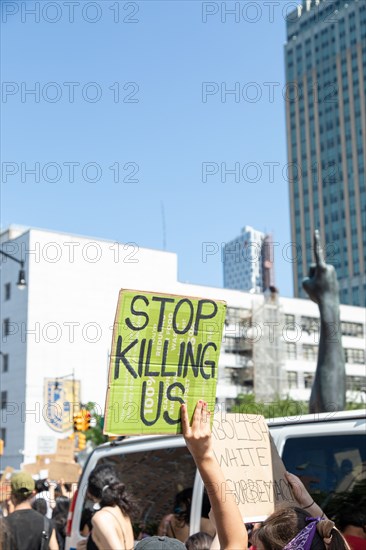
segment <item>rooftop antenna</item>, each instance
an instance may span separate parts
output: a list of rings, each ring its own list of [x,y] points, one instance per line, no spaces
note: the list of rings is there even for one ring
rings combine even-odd
[[[166,231],[165,214],[164,203],[165,202],[161,201],[161,211],[162,221],[163,239],[163,250],[166,250]]]

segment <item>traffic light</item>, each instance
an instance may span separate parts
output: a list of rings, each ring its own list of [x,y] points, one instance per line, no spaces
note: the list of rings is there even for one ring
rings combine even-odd
[[[4,451],[4,442],[1,438],[0,440],[0,455],[3,455]]]
[[[73,418],[74,431],[83,431],[84,427],[84,420],[83,416],[82,411],[77,412],[79,413],[74,413]]]
[[[90,429],[91,418],[91,414],[89,411],[85,410],[83,410],[84,426],[83,431],[86,431]]]
[[[84,450],[86,447],[86,438],[85,434],[81,433],[79,434],[78,435],[78,450]]]

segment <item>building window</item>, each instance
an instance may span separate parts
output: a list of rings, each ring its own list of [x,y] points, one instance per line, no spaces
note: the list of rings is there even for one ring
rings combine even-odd
[[[295,359],[297,358],[297,354],[296,343],[294,343],[286,342],[286,355],[287,359]]]
[[[310,334],[314,332],[318,332],[319,330],[319,320],[316,318],[312,317],[302,316],[301,319],[301,324],[302,330],[309,333]]]
[[[285,324],[288,325],[294,325],[295,323],[295,316],[292,314],[285,314]]]
[[[357,287],[353,287],[352,290],[352,304],[358,306],[360,305],[359,288]]]
[[[342,322],[341,323],[341,327],[342,335],[347,336],[353,336],[362,338],[363,336],[364,330],[363,325],[362,323]]]
[[[1,354],[2,360],[2,371],[3,373],[8,372],[9,368],[9,354],[3,354],[3,353]]]
[[[318,346],[311,345],[307,344],[302,345],[303,354],[303,358],[306,360],[310,361],[314,361],[317,359],[318,351]]]
[[[363,349],[347,349],[346,347],[345,351],[345,355],[346,363],[355,364],[364,364],[365,362],[365,353]]]
[[[10,332],[10,320],[11,319],[7,318],[3,320],[3,335],[4,337],[9,336]]]
[[[287,371],[288,388],[290,389],[299,387],[298,386],[298,377],[297,372],[291,371],[290,371],[288,373]]]
[[[305,388],[312,388],[313,383],[314,379],[314,374],[308,373],[304,375],[304,382]]]
[[[6,409],[7,405],[7,391],[2,391],[1,394],[1,410]]]
[[[365,377],[358,377],[348,376],[346,380],[346,389],[350,391],[354,391],[365,392],[366,390],[366,381]]]
[[[4,286],[4,301],[6,301],[10,300],[11,294],[11,283],[6,283]]]

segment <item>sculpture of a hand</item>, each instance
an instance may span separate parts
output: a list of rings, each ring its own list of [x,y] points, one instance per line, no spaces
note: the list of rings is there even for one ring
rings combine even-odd
[[[326,305],[327,301],[330,301],[331,305],[339,302],[339,288],[335,268],[331,265],[325,262],[323,251],[320,241],[319,231],[315,229],[314,236],[314,246],[315,264],[310,265],[309,276],[303,280],[303,287],[311,299],[319,305]]]
[[[311,299],[318,304],[320,315],[320,334],[317,365],[309,403],[309,412],[327,412],[344,409],[346,388],[345,364],[342,344],[341,327],[339,309],[339,288],[335,269],[332,265],[326,264],[320,241],[319,231],[315,230],[314,235],[314,246],[315,264],[311,265],[308,277],[303,280],[303,287]]]

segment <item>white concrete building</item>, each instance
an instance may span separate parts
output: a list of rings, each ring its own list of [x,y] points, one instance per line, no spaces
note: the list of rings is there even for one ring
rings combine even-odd
[[[317,352],[314,328],[318,314],[316,305],[306,300],[282,298],[275,304],[263,296],[232,290],[184,284],[177,280],[177,255],[172,253],[139,248],[134,242],[126,244],[42,230],[11,227],[2,233],[0,239],[2,250],[25,261],[27,287],[20,291],[16,286],[20,265],[3,257],[1,261],[1,404],[1,438],[6,442],[1,466],[19,467],[20,462],[32,462],[36,454],[52,452],[58,437],[65,437],[71,430],[70,422],[65,432],[58,411],[47,408],[47,401],[55,395],[55,386],[63,386],[74,377],[73,389],[76,401],[78,381],[81,389],[80,398],[82,402],[93,401],[104,407],[113,323],[119,290],[125,288],[165,292],[224,300],[229,304],[219,366],[218,400],[231,404],[239,394],[254,390],[260,395],[265,395],[267,390],[260,383],[265,377],[274,393],[277,386],[283,395],[288,394],[295,399],[309,399],[311,378],[315,370]],[[364,396],[365,380],[364,352],[365,344],[365,308],[341,306],[349,386],[357,391],[357,398]],[[275,333],[271,331],[268,318],[281,319]],[[264,372],[268,365],[275,365],[275,370]],[[269,315],[263,317],[263,307]]]

